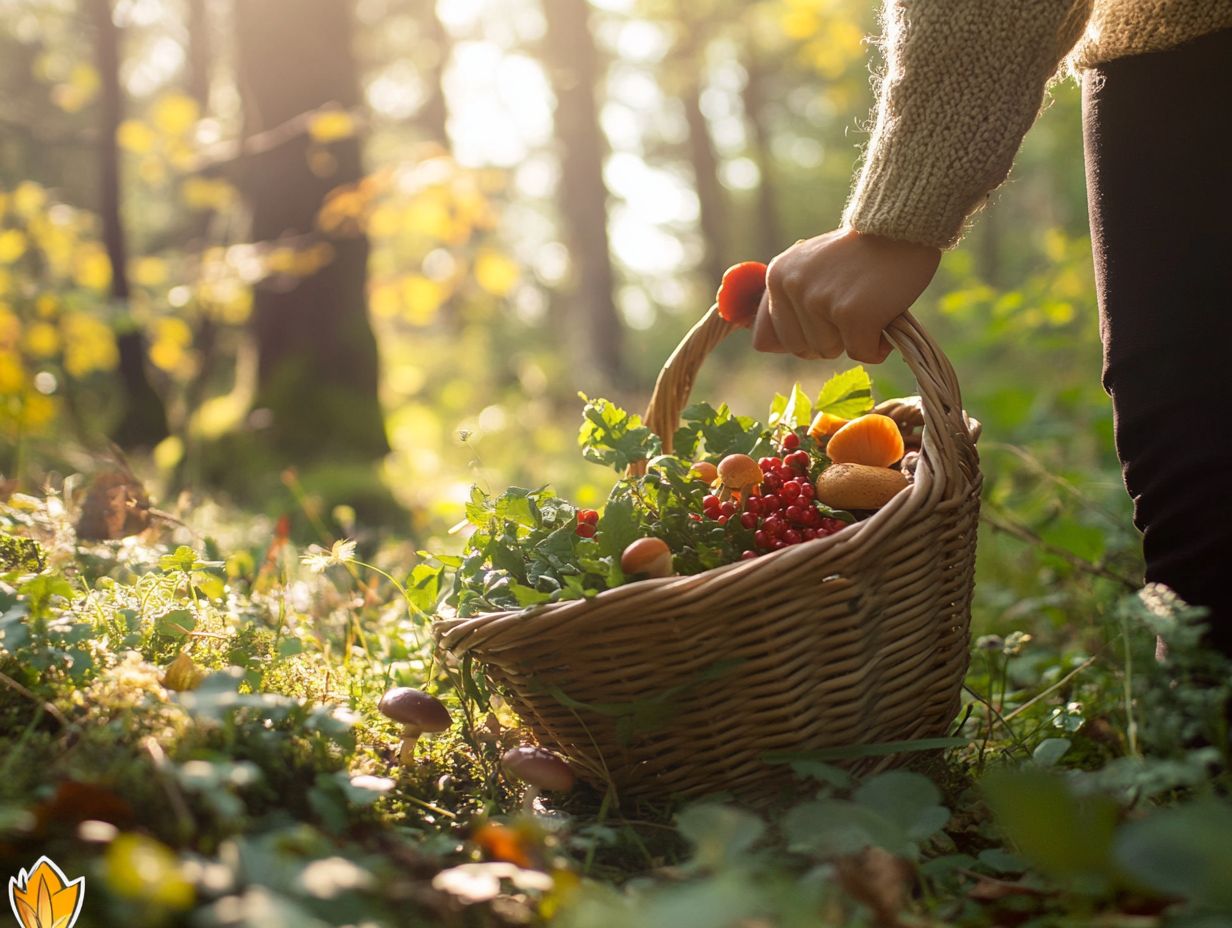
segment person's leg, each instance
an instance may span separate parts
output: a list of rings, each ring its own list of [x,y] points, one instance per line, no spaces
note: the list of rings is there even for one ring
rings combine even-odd
[[[1105,357],[1103,381],[1113,400],[1117,448],[1143,540],[1147,581],[1166,583],[1188,601],[1211,609],[1212,642],[1232,654],[1232,29],[1166,51],[1117,60],[1085,74],[1083,92],[1089,207]]]

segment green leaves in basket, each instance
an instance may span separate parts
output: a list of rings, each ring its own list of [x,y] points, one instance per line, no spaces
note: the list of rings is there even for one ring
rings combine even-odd
[[[833,376],[824,384],[814,405],[814,412],[823,412],[844,418],[853,418],[864,414],[872,410],[874,406],[871,378],[862,366],[856,366]]]
[[[752,417],[735,415],[725,403],[716,408],[707,403],[697,403],[686,408],[681,415],[681,424],[674,435],[673,444],[676,455],[683,459],[693,460],[701,456],[703,449],[705,457],[717,461],[728,454],[739,452],[756,457],[771,452],[768,431]]]
[[[623,473],[632,462],[650,459],[661,450],[661,441],[650,429],[643,425],[640,417],[617,406],[608,400],[600,398],[592,400],[583,394],[579,394],[586,403],[583,412],[583,424],[579,432],[578,441],[585,459],[592,462],[610,466]]]

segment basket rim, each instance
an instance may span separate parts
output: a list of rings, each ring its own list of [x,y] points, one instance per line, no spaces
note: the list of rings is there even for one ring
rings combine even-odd
[[[563,621],[594,608],[618,603],[622,598],[641,597],[654,590],[661,590],[664,595],[687,593],[690,589],[721,575],[765,569],[772,565],[794,567],[799,562],[824,559],[834,563],[836,570],[849,550],[863,550],[868,539],[890,530],[900,520],[902,511],[917,512],[927,504],[926,496],[938,494],[926,445],[921,450],[915,480],[886,505],[865,519],[854,522],[834,534],[769,552],[749,561],[737,561],[693,574],[644,579],[603,590],[592,596],[533,605],[521,609],[486,612],[471,616],[434,616],[430,629],[438,646],[452,653],[463,654],[470,649],[465,640],[471,631],[495,622],[556,614]],[[972,418],[967,434],[972,442],[979,431],[979,423]],[[978,473],[966,488],[966,492],[978,491],[981,481]]]

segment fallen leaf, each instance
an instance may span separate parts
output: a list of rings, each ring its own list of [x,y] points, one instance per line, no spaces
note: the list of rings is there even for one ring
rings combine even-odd
[[[877,928],[897,928],[901,923],[898,917],[908,898],[914,882],[914,869],[909,862],[879,847],[870,846],[859,853],[840,858],[836,865],[840,884],[847,894],[871,909]]]
[[[77,524],[78,539],[86,541],[113,540],[137,534],[146,529],[150,522],[150,501],[144,489],[131,473],[116,470],[102,473],[96,477],[86,494]]]

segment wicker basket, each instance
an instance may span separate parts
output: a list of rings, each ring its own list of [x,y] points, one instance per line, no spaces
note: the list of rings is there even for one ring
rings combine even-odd
[[[784,768],[766,763],[764,754],[899,741],[944,735],[956,715],[966,666],[980,484],[974,422],[963,414],[954,369],[916,320],[904,315],[886,330],[916,377],[920,398],[883,403],[879,409],[923,437],[914,483],[875,515],[834,535],[695,575],[642,581],[606,591],[591,599],[433,623],[438,648],[457,658],[470,653],[542,743],[563,755],[584,779],[627,795],[692,795],[723,791],[749,796],[764,792],[783,777]],[[645,418],[668,449],[698,369],[712,349],[734,329],[711,309],[666,361]],[[849,767],[889,766],[894,756],[849,763]]]

